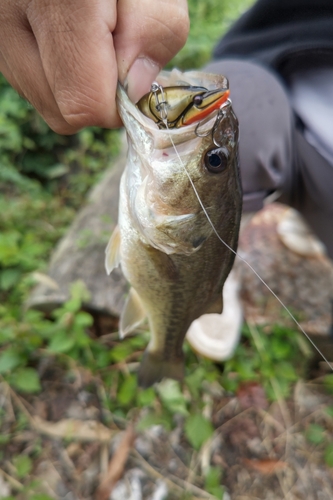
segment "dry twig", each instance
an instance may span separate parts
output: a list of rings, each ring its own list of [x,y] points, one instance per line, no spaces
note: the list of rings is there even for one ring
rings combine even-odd
[[[108,500],[113,489],[116,484],[123,474],[127,459],[133,444],[135,437],[133,426],[129,425],[122,439],[119,444],[118,448],[114,454],[109,464],[108,470],[106,474],[102,479],[101,483],[97,489],[95,496],[96,500]]]

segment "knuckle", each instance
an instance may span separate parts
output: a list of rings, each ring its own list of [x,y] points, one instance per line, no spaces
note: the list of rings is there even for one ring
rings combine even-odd
[[[87,111],[82,111],[73,109],[73,110],[63,113],[64,119],[68,125],[78,130],[87,126],[99,126],[101,121],[96,113],[91,112]]]
[[[44,97],[46,96],[29,93],[29,99],[25,95],[25,99],[32,104],[45,121],[50,128],[55,132],[62,135],[67,135],[74,134],[78,129],[74,126],[67,122],[56,103],[53,99],[48,100]]]
[[[76,133],[79,129],[80,128],[74,127],[67,122],[64,118],[60,116],[55,118],[54,116],[52,117],[44,117],[45,120],[49,127],[56,133],[62,135],[71,135]]]
[[[107,107],[102,103],[95,100],[90,97],[84,95],[76,96],[72,94],[71,96],[61,97],[57,96],[57,104],[64,119],[69,125],[77,130],[87,126],[106,126],[106,111]]]
[[[77,131],[85,127],[95,126],[105,128],[110,128],[119,127],[121,122],[116,111],[112,114],[106,105],[100,105],[95,107],[76,107],[78,108],[72,107],[62,111],[62,115],[68,126]]]

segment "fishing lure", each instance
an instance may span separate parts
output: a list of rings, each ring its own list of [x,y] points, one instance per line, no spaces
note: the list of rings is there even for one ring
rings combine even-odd
[[[222,88],[214,90],[208,90],[204,87],[190,86],[177,86],[163,87],[154,81],[151,88],[151,91],[142,97],[136,105],[141,112],[156,123],[161,130],[167,128],[171,129],[186,126],[196,122],[201,121],[208,116],[214,111],[219,109],[224,102],[226,102],[229,97],[230,92],[228,88]]]

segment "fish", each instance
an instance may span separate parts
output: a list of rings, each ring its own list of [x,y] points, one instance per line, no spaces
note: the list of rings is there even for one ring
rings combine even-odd
[[[161,72],[151,91],[136,104],[132,103],[123,87],[119,83],[117,91],[118,110],[127,133],[128,151],[126,166],[121,179],[118,222],[106,249],[105,266],[108,274],[120,264],[124,275],[131,286],[120,318],[120,334],[122,338],[132,332],[147,318],[151,336],[140,365],[138,375],[139,386],[146,388],[166,377],[181,380],[184,375],[184,362],[183,343],[188,329],[192,322],[203,314],[223,312],[222,292],[224,283],[233,265],[238,238],[242,206],[242,193],[238,163],[238,122],[232,108],[227,79],[221,75],[174,71]],[[216,232],[227,245],[221,243]]]

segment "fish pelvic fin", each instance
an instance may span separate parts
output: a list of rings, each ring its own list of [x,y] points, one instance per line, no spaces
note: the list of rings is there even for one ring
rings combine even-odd
[[[147,388],[160,381],[164,378],[170,378],[181,381],[184,377],[184,355],[174,360],[164,360],[160,357],[146,350],[144,353],[138,373],[138,378],[139,386],[143,388]]]
[[[120,337],[123,338],[127,335],[132,332],[143,322],[147,315],[139,295],[134,288],[131,288],[125,302],[125,304],[121,314],[120,321]]]
[[[111,236],[108,244],[105,251],[105,270],[109,276],[113,269],[117,267],[120,263],[120,248],[121,238],[119,226],[117,225],[114,230]]]

